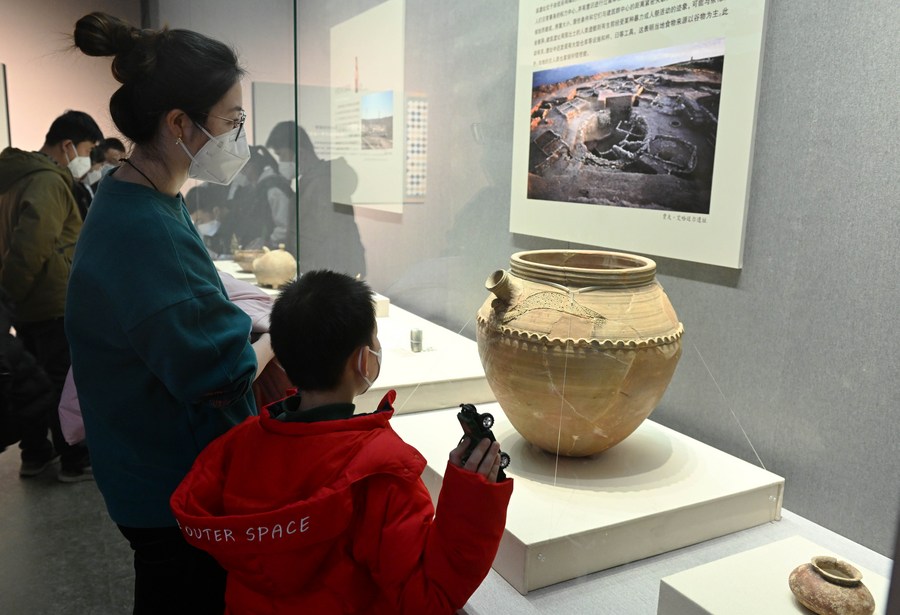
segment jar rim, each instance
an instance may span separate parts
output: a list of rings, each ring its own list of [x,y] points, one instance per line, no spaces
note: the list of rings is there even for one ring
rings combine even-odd
[[[630,253],[600,250],[546,249],[515,252],[511,257],[511,261],[521,261],[559,269],[569,268],[607,270],[643,270],[656,267],[655,261],[646,257]],[[601,266],[591,268],[582,266],[578,263],[586,262],[591,260],[598,261]]]
[[[811,564],[818,574],[827,580],[833,583],[846,586],[851,586],[858,585],[862,579],[862,575],[858,569],[846,562],[831,556],[816,556],[811,559]]]
[[[599,250],[546,249],[542,250],[521,251],[513,254],[510,258],[511,271],[517,276],[545,280],[573,287],[602,286],[629,287],[647,284],[655,280],[656,262],[646,257],[629,253]]]

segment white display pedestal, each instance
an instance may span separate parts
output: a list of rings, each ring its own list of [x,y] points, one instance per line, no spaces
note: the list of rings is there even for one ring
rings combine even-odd
[[[382,370],[372,388],[365,394],[357,397],[354,402],[359,412],[372,412],[389,389],[396,389],[395,413],[400,414],[453,406],[463,403],[480,403],[493,402],[495,398],[486,380],[475,342],[398,307],[391,306],[388,297],[375,293],[378,334],[383,349]],[[255,284],[256,280],[252,273],[242,272],[238,264],[231,260],[215,261],[216,267],[238,279]],[[412,329],[421,330],[422,348],[420,352],[412,352],[410,338]],[[277,296],[278,290],[260,287],[272,296]]]
[[[251,272],[246,272],[241,269],[239,264],[232,260],[215,260],[214,263],[217,269],[231,275],[236,279],[248,282],[257,286],[255,275]],[[389,312],[389,302],[388,298],[375,292],[376,316],[387,316]],[[258,287],[271,296],[277,296],[280,290],[262,286]]]
[[[788,577],[793,569],[818,555],[830,555],[844,560],[858,568],[863,576],[863,583],[873,595],[876,606],[875,615],[885,613],[889,584],[888,579],[867,570],[849,559],[804,538],[797,536],[731,556],[661,579],[657,615],[810,615],[809,611],[796,600],[788,585]]]
[[[498,404],[478,405],[479,412],[490,412],[495,417],[494,434],[512,460],[507,473],[516,480],[505,531],[493,568],[522,595],[532,590],[780,519],[784,479],[651,421],[645,421],[634,434],[615,447],[593,458],[557,458],[527,443],[511,426]],[[436,501],[449,452],[461,434],[454,407],[450,409],[396,417],[391,421],[396,431],[429,460],[423,478]],[[477,503],[473,503],[473,514],[477,514]]]
[[[367,412],[374,410],[383,395],[390,389],[396,389],[395,413],[400,414],[456,406],[461,403],[479,404],[496,400],[487,382],[475,342],[392,304],[389,316],[377,318],[378,334],[383,352],[381,372],[370,391],[354,400],[358,411]],[[419,329],[422,333],[422,352],[412,352],[410,341],[411,329]]]

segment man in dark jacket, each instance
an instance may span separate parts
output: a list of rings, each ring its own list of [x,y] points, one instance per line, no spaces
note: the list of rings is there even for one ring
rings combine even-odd
[[[82,112],[68,111],[52,123],[42,147],[38,152],[27,152],[10,147],[0,153],[0,285],[8,294],[14,309],[13,322],[18,338],[52,381],[52,393],[42,412],[21,423],[21,477],[39,475],[59,455],[61,459],[59,478],[63,483],[91,479],[89,455],[84,445],[70,446],[65,442],[59,424],[58,403],[70,362],[63,320],[68,279],[76,241],[83,222],[72,191],[73,177],[83,176],[90,167],[90,150],[104,137],[92,117]],[[47,438],[48,428],[52,436],[52,444]]]

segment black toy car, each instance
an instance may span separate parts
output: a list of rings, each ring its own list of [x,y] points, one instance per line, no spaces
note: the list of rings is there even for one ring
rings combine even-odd
[[[492,442],[497,441],[490,428],[494,425],[494,417],[488,413],[480,414],[473,404],[460,404],[461,410],[457,415],[465,435],[470,437],[469,445],[462,458],[463,464],[467,461],[472,451],[482,439],[487,438]],[[501,451],[500,456],[500,469],[498,473],[498,481],[506,479],[504,469],[510,464],[510,458],[508,454]]]

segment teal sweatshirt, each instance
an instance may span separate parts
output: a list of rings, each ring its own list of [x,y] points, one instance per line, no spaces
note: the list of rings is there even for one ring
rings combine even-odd
[[[181,196],[167,197],[147,187],[117,180],[113,174],[101,181],[76,247],[66,302],[65,324],[95,478],[113,520],[120,525],[137,528],[175,526],[168,499],[199,453],[209,442],[256,411],[251,386],[258,365],[249,340],[251,319],[227,299],[215,268],[186,211]]]

